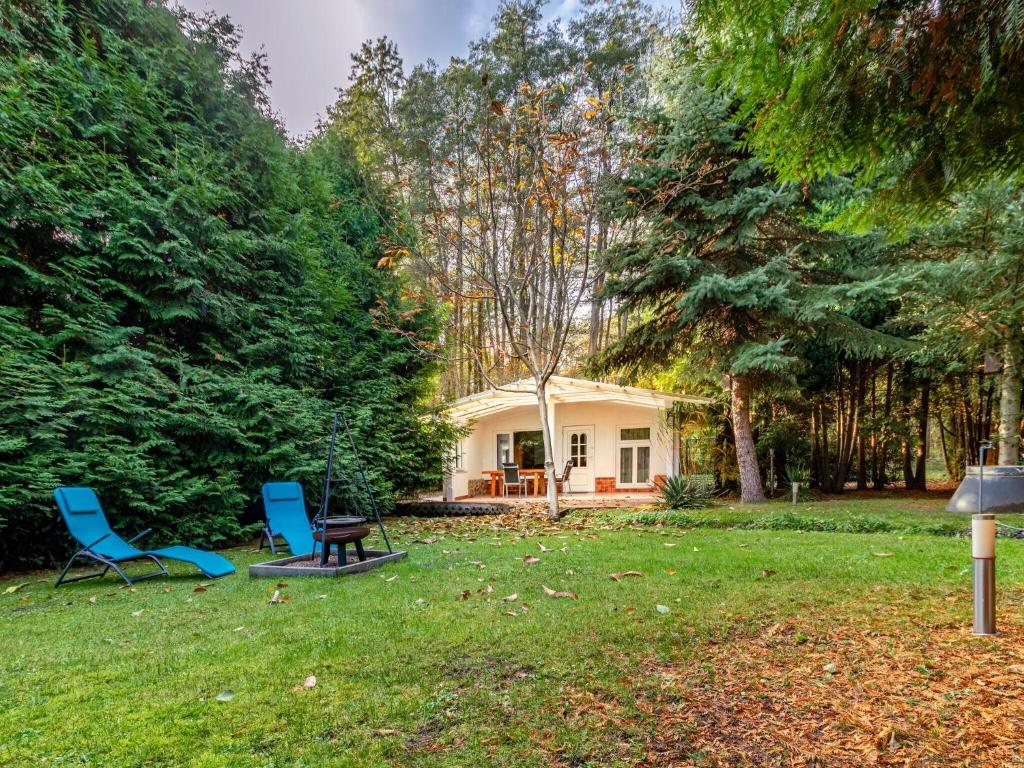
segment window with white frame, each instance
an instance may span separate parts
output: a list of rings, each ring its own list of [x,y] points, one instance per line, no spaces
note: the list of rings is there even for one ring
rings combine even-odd
[[[459,439],[456,443],[453,449],[451,469],[456,472],[461,472],[465,471],[465,457],[466,459],[465,442],[463,439]]]
[[[651,479],[651,427],[646,425],[620,427],[618,431],[618,464],[617,485],[621,487],[640,486],[650,485]]]

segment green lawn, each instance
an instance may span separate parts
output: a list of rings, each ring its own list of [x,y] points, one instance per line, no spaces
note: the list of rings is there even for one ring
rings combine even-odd
[[[575,514],[556,529],[535,521],[495,530],[485,521],[397,521],[392,530],[409,559],[366,575],[337,579],[291,579],[280,589],[286,604],[268,604],[277,582],[247,578],[245,566],[259,555],[243,548],[227,552],[240,572],[196,592],[201,580],[185,568],[125,590],[112,578],[53,589],[50,572],[0,580],[0,765],[186,766],[593,766],[642,764],[657,727],[641,693],[659,687],[659,665],[698,661],[709,644],[738,643],[781,620],[835,626],[883,613],[892,631],[930,621],[969,624],[969,544],[962,538],[922,534],[703,529],[620,524],[636,513],[604,513],[585,526]],[[937,514],[937,502],[915,502],[902,514],[898,503],[802,504],[803,515],[833,519],[864,514],[915,525]],[[1019,595],[1024,578],[1024,541],[1000,541],[1000,586]],[[775,514],[771,506],[752,514],[719,507],[708,514],[732,520]],[[547,596],[544,587],[578,594],[578,599]],[[644,574],[613,580],[609,574],[633,570]],[[1019,598],[1010,619],[1020,624]],[[693,744],[694,765],[705,758]],[[302,688],[312,674],[316,687]]]
[[[869,498],[851,496],[831,496],[821,500],[793,505],[789,499],[779,498],[766,503],[746,506],[736,503],[720,502],[707,509],[666,512],[643,510],[618,510],[606,515],[610,519],[669,525],[686,528],[737,528],[751,530],[792,530],[861,533],[921,533],[941,535],[965,535],[970,529],[970,515],[944,511],[945,495],[907,497],[893,492]],[[1000,521],[1018,527],[1024,527],[1024,514],[1004,514],[999,516]]]

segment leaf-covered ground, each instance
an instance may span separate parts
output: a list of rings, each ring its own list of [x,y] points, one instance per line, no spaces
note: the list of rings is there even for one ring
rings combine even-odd
[[[243,568],[260,557],[249,549],[229,551],[241,573],[209,584],[181,567],[171,577],[123,589],[111,579],[52,589],[51,574],[20,574],[0,582],[0,765],[300,766],[995,766],[1020,764],[1024,685],[1024,541],[1000,540],[1001,630],[996,639],[969,636],[969,548],[966,539],[939,535],[685,528],[631,523],[636,512],[576,512],[556,527],[531,514],[498,518],[392,521],[391,532],[410,553],[407,561],[356,578],[249,580]],[[838,513],[828,503],[800,505],[800,513],[817,518]],[[929,511],[939,517],[940,502],[914,500],[913,521]],[[896,499],[877,514],[897,519]]]

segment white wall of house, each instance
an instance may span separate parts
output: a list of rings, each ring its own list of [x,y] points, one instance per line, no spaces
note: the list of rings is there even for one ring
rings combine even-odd
[[[554,409],[555,464],[559,474],[572,452],[573,434],[577,445],[585,432],[588,445],[586,467],[573,468],[571,476],[570,491],[606,491],[620,489],[650,487],[656,475],[674,475],[679,461],[674,436],[665,423],[664,411],[653,407],[631,405],[616,401],[589,401],[585,402],[555,402]],[[536,405],[514,407],[478,419],[459,447],[459,465],[452,475],[452,493],[455,498],[470,495],[470,480],[482,479],[484,470],[499,470],[497,448],[498,434],[540,430],[540,423]],[[623,429],[648,429],[649,440],[623,440]],[[646,464],[647,482],[623,483],[631,474],[634,481],[644,468],[636,463]],[[623,459],[632,459],[632,465],[624,472]],[[626,432],[625,437],[642,435],[642,432]],[[642,460],[649,445],[649,463]]]

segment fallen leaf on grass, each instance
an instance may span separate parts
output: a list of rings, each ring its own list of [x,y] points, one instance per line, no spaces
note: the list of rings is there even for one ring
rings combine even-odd
[[[389,583],[394,581],[399,578],[397,574],[385,579],[384,578],[385,583]]]
[[[663,614],[667,614],[671,612],[671,610],[668,606],[657,604],[655,608],[658,613]]]
[[[575,600],[579,597],[574,593],[570,591],[559,591],[553,590],[546,586],[542,585],[542,589],[545,594],[551,597],[558,598],[566,598]]]
[[[506,602],[515,602],[518,598],[518,593],[514,593],[501,599]]]
[[[326,594],[322,594],[317,596],[317,599],[327,599],[328,597],[328,595]]]
[[[527,555],[522,558],[525,564],[532,564],[540,562],[540,558],[532,555]]]
[[[771,569],[763,569],[761,574],[761,578],[769,578],[775,575],[775,571]]]
[[[463,590],[460,594],[459,599],[462,600],[468,600],[471,595],[472,594],[470,590]]]
[[[281,597],[279,590],[275,590],[268,603],[276,605],[278,604],[282,604],[286,601]]]
[[[130,613],[134,617],[139,617],[142,615],[143,611],[142,609]]]
[[[664,543],[664,545],[662,546],[669,547],[674,547],[677,545],[674,543]]]
[[[415,602],[416,605],[425,605],[426,603],[425,599],[421,598],[417,598]]]
[[[875,551],[877,552],[873,552],[873,555],[877,557],[884,558],[893,557],[895,553],[889,552],[879,552]]]
[[[91,604],[95,604],[97,601],[97,597],[95,596],[93,596],[88,599],[88,600]]]
[[[638,571],[628,571],[624,572],[620,572],[611,574],[610,578],[617,582],[621,581],[624,577],[643,577],[643,573]]]
[[[538,541],[538,546],[540,550],[542,553],[554,551],[539,542]]]
[[[203,593],[208,591],[208,589],[201,585],[194,588],[193,592],[199,593]]]
[[[277,587],[277,589],[282,589],[287,588],[287,584],[283,582],[278,582]]]
[[[677,573],[677,569],[673,568],[667,568],[663,571],[668,575],[673,575]]]
[[[396,729],[384,728],[374,730],[375,734],[380,736],[395,735],[401,733],[399,730]]]
[[[246,628],[243,626],[239,626],[235,628],[231,631],[236,632],[242,631]]]
[[[220,693],[216,696],[216,700],[220,702],[229,702],[235,698],[235,693],[231,690],[225,690]]]
[[[4,590],[4,594],[12,594],[23,588],[23,587],[28,586],[29,582],[25,582],[14,585],[8,587]]]

